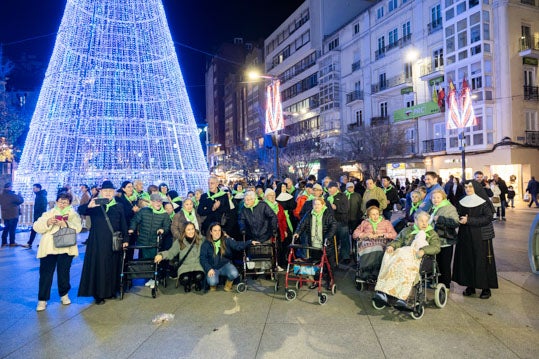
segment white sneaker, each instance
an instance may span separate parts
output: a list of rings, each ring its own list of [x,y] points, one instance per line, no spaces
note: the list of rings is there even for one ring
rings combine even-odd
[[[277,271],[279,272],[283,272],[284,270],[282,267],[278,266],[277,267]]]
[[[150,287],[155,286],[155,281],[152,279],[148,280],[145,284],[145,286]]]
[[[60,298],[63,305],[67,305],[71,304],[71,301],[67,294],[65,295]]]
[[[44,311],[46,309],[47,303],[46,301],[38,301],[38,305],[37,306],[36,311],[41,312],[39,311]]]

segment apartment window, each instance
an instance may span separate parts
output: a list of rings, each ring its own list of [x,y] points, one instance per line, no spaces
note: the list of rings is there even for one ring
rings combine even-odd
[[[393,10],[397,9],[397,4],[398,6],[397,0],[390,0],[388,4],[388,12],[392,12]]]
[[[537,111],[525,111],[526,127],[526,131],[539,131],[539,125]]]
[[[403,38],[404,38],[410,35],[411,33],[410,21],[407,22],[402,25]]]
[[[363,111],[361,110],[357,111],[356,111],[355,115],[356,119],[356,122],[355,122],[357,126],[363,126]]]
[[[336,38],[330,42],[328,46],[328,50],[331,51],[339,46],[339,38]]]
[[[388,36],[389,40],[388,46],[391,48],[397,45],[398,37],[398,31],[396,27],[395,29],[394,29],[390,31]]]
[[[379,38],[378,39],[378,52],[381,53],[385,52],[385,37],[383,36]]]
[[[466,11],[466,2],[464,1],[460,2],[462,3],[457,4],[457,8],[456,6],[457,11],[457,15],[458,15]]]
[[[433,124],[433,130],[434,138],[444,138],[446,133],[445,131],[446,129],[446,125],[443,121],[442,123],[439,123]]]
[[[446,16],[446,21],[453,18],[454,16],[454,8],[451,8],[447,10],[445,14]]]
[[[354,26],[354,34],[358,34],[360,31],[360,27],[359,23],[356,23]]]
[[[479,89],[483,87],[482,84],[482,79],[481,75],[477,76],[473,77],[472,76],[471,83],[472,90]]]
[[[299,37],[295,40],[295,49],[297,50],[306,44],[310,41],[310,33],[311,32],[307,31],[304,33]]]
[[[379,75],[379,82],[380,90],[381,90],[385,89],[387,85],[386,80],[386,73],[383,73]]]
[[[455,37],[453,36],[446,38],[446,44],[447,52],[450,53],[455,51]]]
[[[444,65],[443,56],[443,48],[433,51],[433,64],[435,69],[436,69]]]
[[[438,25],[441,21],[441,5],[439,4],[431,8],[431,21],[433,24],[434,25]]]
[[[405,78],[408,79],[412,78],[413,74],[412,73],[412,63],[410,62],[404,64],[404,68]]]
[[[461,49],[467,46],[468,45],[467,40],[467,31],[462,31],[457,35],[458,43],[458,49]]]
[[[361,91],[361,81],[358,81],[354,83],[354,91],[358,92]]]
[[[388,111],[387,102],[384,102],[380,103],[380,116],[383,117],[387,117],[388,115]]]
[[[535,86],[535,71],[532,69],[524,69],[524,86]]]
[[[481,31],[479,23],[478,25],[473,26],[470,30],[470,43],[473,43],[481,40]]]
[[[381,19],[384,15],[384,8],[383,6],[377,9],[377,19]]]

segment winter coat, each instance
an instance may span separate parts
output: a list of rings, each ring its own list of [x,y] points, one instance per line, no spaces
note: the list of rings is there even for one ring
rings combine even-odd
[[[432,192],[437,189],[444,190],[442,189],[444,188],[437,183],[430,187],[427,187],[427,193],[422,203],[419,208],[419,211],[422,211],[429,212],[432,206],[431,195]]]
[[[227,223],[227,216],[229,216],[230,208],[230,203],[228,195],[225,191],[223,195],[221,195],[213,199],[209,198],[209,194],[213,196],[213,193],[209,192],[202,194],[197,209],[198,214],[202,217],[205,217],[201,230],[202,234],[204,234],[211,223],[215,222],[219,223],[224,227],[223,229],[225,232],[230,231],[230,226],[234,224]],[[218,199],[220,204],[216,211],[212,210],[213,206]]]
[[[47,191],[45,190],[41,190],[35,193],[34,209],[33,214],[34,218],[34,222],[38,220],[47,210],[48,204],[47,195]]]
[[[238,242],[231,238],[227,237],[223,237],[220,241],[225,241],[226,245],[226,251],[222,256],[220,250],[215,255],[214,245],[212,241],[206,240],[202,243],[200,251],[200,263],[206,275],[211,269],[218,270],[230,262],[234,255],[234,252],[238,252],[246,249],[251,245],[252,241]]]
[[[70,256],[79,256],[77,244],[69,247],[58,248],[54,246],[53,235],[60,230],[60,226],[56,225],[48,225],[47,222],[50,218],[54,218],[56,216],[61,214],[55,207],[42,215],[33,225],[34,230],[42,235],[40,241],[36,258],[43,258],[49,255],[67,254]],[[78,233],[80,233],[82,226],[81,220],[79,216],[72,207],[67,216],[67,223],[68,227],[74,229]]]
[[[395,249],[405,246],[410,246],[415,238],[415,234],[412,234],[415,226],[411,226],[403,229],[398,235],[396,239],[388,244],[388,246],[391,246]],[[436,232],[432,229],[426,231],[427,238],[426,239],[429,245],[421,248],[426,255],[435,255],[439,253],[441,249],[440,243],[440,239]]]
[[[154,213],[151,207],[145,207],[137,212],[131,221],[129,229],[136,232],[138,229],[137,245],[152,245],[156,244],[157,232],[160,229],[164,230],[164,234],[170,230],[170,220],[169,216],[166,212],[158,214]]]
[[[187,223],[190,222],[186,217],[184,212],[181,210],[175,214],[172,220],[170,229],[172,233],[174,240],[179,239]],[[202,221],[200,216],[193,207],[193,212],[195,216],[198,226],[199,232],[202,225]]]
[[[20,195],[16,194],[14,191],[5,189],[1,195],[0,193],[0,198],[1,216],[3,220],[8,220],[18,218],[20,213],[20,209],[19,206],[24,202],[24,198]]]
[[[264,202],[260,201],[259,203],[250,208],[244,207],[239,216],[239,223],[240,231],[246,233],[246,239],[255,240],[262,242],[269,240],[272,236],[278,232],[277,217],[273,210]]]
[[[333,204],[337,207],[333,211],[334,219],[340,224],[344,225],[348,225],[349,213],[350,208],[348,199],[346,195],[340,192],[335,194]],[[333,208],[328,200],[329,194],[326,197],[326,206],[329,208]]]
[[[397,233],[389,220],[384,219],[378,224],[375,233],[372,225],[368,219],[364,219],[361,223],[353,232],[352,238],[357,239],[362,239],[367,237],[372,234],[374,234],[379,237],[383,237],[389,240],[393,240],[397,237]]]
[[[180,244],[178,240],[174,240],[171,249],[158,253],[166,260],[171,260],[178,256],[179,261],[185,257],[185,259],[181,265],[178,269],[178,276],[180,276],[184,273],[187,273],[197,271],[204,271],[200,263],[200,255],[202,244],[203,242],[198,244],[194,243],[190,251],[191,244],[185,238],[185,247],[182,249],[180,249]],[[186,258],[185,256],[189,251],[189,253]]]
[[[350,209],[349,210],[349,217],[348,224],[350,229],[354,229],[358,226],[361,221],[363,214],[361,210],[361,206],[362,198],[360,194],[355,192],[349,193],[345,192],[344,194],[349,196],[348,200]]]
[[[439,208],[435,215],[435,216],[439,216],[437,220],[433,220],[432,226],[440,238],[441,244],[443,246],[448,246],[456,244],[458,235],[456,229],[460,226],[459,220],[459,216],[456,208],[452,205],[448,205],[443,207]]]
[[[388,206],[387,199],[387,198],[383,190],[379,187],[376,186],[372,189],[366,189],[363,195],[361,208],[362,212],[366,213],[366,205],[369,200],[373,199],[377,200],[380,204],[380,209],[383,210]]]
[[[322,226],[323,240],[328,241],[328,245],[333,246],[333,238],[337,230],[337,223],[334,217],[331,212],[326,209],[322,216]],[[312,213],[310,210],[302,219],[296,231],[296,235],[300,236],[304,233],[306,233],[309,240],[309,246],[311,246],[311,239],[312,217]]]

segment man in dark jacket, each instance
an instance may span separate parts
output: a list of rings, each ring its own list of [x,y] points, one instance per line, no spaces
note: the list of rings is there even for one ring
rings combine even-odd
[[[338,253],[339,263],[346,265],[350,264],[350,236],[348,224],[349,216],[349,202],[347,196],[340,192],[338,182],[330,181],[327,186],[328,193],[326,195],[327,208],[331,207],[335,219],[337,223],[337,232],[336,230],[337,245],[341,248]]]
[[[33,222],[37,221],[43,213],[47,211],[48,202],[47,199],[47,191],[42,189],[42,187],[39,183],[33,184],[33,191],[35,195],[34,207],[33,212]],[[32,227],[29,239],[26,245],[20,245],[30,250],[37,234]]]
[[[383,211],[383,215],[387,220],[391,220],[392,212],[395,205],[400,203],[400,199],[397,191],[393,185],[389,176],[382,176],[382,184],[387,200],[387,207]]]
[[[221,224],[225,233],[231,233],[233,229],[231,227],[232,223],[226,219],[229,219],[230,206],[228,194],[218,187],[219,181],[217,177],[213,176],[209,178],[208,183],[209,190],[201,196],[197,210],[198,214],[202,217],[205,217],[201,230],[202,234],[205,235],[207,229],[211,223],[215,222]]]
[[[528,183],[526,190],[530,195],[530,201],[527,207],[531,207],[534,202],[537,208],[539,208],[539,203],[537,199],[538,188],[539,186],[534,176],[532,176],[530,181]]]
[[[240,231],[245,234],[247,240],[255,240],[263,243],[268,240],[273,236],[277,234],[277,217],[273,210],[263,201],[259,201],[255,193],[249,190],[245,195],[244,202],[244,207],[239,216],[239,223]]]
[[[2,247],[7,246],[7,238],[9,233],[9,246],[13,247],[17,246],[15,239],[16,230],[20,213],[20,206],[24,201],[23,197],[19,194],[16,194],[12,189],[12,184],[9,182],[4,185],[4,190],[0,197],[1,216],[4,223],[4,228],[2,234]]]
[[[498,174],[493,174],[493,178],[501,192],[500,196],[501,212],[501,220],[505,222],[506,218],[505,213],[506,215],[507,200],[508,188],[504,180],[500,178]]]
[[[347,196],[349,203],[349,222],[348,220],[349,231],[352,232],[355,230],[362,220],[363,215],[361,211],[361,206],[362,198],[360,194],[355,191],[355,184],[349,181],[346,185],[346,191],[343,193]]]

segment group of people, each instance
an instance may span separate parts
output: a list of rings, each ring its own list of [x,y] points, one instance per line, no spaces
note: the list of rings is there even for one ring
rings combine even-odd
[[[256,185],[235,184],[227,189],[216,177],[209,177],[207,191],[195,190],[183,198],[165,184],[151,185],[146,189],[141,181],[124,181],[117,190],[111,181],[104,181],[99,190],[91,193],[85,185],[89,197],[82,200],[76,210],[72,207],[73,195],[65,190],[58,193],[54,207],[35,218],[33,232],[42,234],[37,257],[41,260],[37,311],[45,310],[50,295],[53,273],[57,270],[59,295],[63,304],[69,304],[69,271],[72,259],[78,254],[77,245],[56,249],[53,240],[54,234],[65,226],[80,232],[84,226],[89,230],[78,295],[95,298],[95,304],[104,304],[106,299],[115,298],[119,291],[122,253],[112,249],[113,234],[122,233],[124,248],[134,244],[151,247],[138,251],[139,258],[152,259],[157,263],[178,258],[181,265],[177,269],[177,279],[186,292],[207,287],[213,292],[221,282],[225,291],[230,291],[239,273],[231,259],[240,251],[261,243],[276,243],[276,268],[282,272],[287,264],[288,245],[293,241],[315,249],[325,246],[331,268],[352,264],[352,245],[357,239],[360,253],[374,254],[373,258],[361,263],[367,275],[375,278],[378,299],[386,301],[388,295],[406,302],[419,267],[418,262],[423,255],[437,255],[442,281],[448,289],[452,280],[466,287],[464,295],[473,295],[476,289],[481,289],[480,298],[489,298],[491,288],[498,288],[492,244],[494,204],[477,172],[475,179],[464,183],[462,192],[458,189],[460,185],[452,178],[444,188],[435,172],[426,172],[423,181],[408,191],[405,202],[405,217],[391,224],[391,209],[402,202],[391,179],[384,175],[379,183],[373,179],[351,181],[344,175],[337,182],[326,176],[319,184],[313,175],[294,184],[290,177],[278,182],[262,180]],[[321,254],[299,248],[295,254],[300,260]],[[36,198],[42,190],[40,184],[34,184]],[[127,256],[133,259],[134,251],[127,249]],[[145,285],[152,287],[156,284],[150,279]],[[162,241],[153,248],[157,237]],[[401,277],[406,272],[406,279]]]

